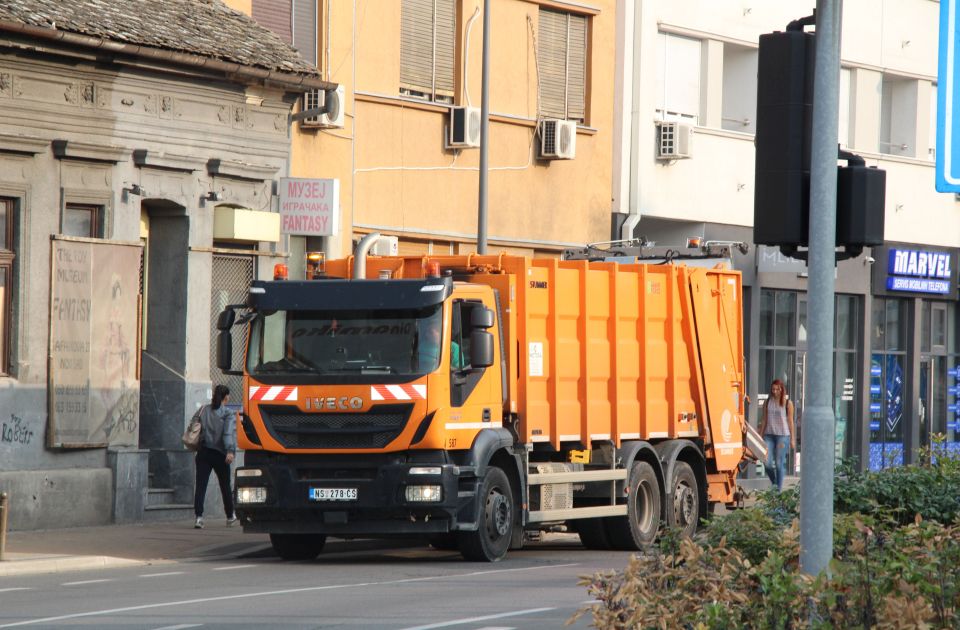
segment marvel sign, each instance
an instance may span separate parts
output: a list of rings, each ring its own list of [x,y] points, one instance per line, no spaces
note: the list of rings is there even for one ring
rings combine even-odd
[[[329,236],[336,235],[339,229],[339,179],[280,178],[279,187],[279,210],[281,222],[281,232],[288,235]]]

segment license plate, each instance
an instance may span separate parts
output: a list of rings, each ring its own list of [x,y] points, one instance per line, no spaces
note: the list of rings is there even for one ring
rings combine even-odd
[[[358,496],[357,488],[321,488],[311,487],[309,494],[310,499],[316,501],[352,501],[357,500]]]

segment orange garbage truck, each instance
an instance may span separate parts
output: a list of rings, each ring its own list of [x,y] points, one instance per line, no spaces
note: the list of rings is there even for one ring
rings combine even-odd
[[[226,373],[243,374],[244,413],[238,418],[238,438],[245,462],[236,472],[236,511],[246,532],[268,533],[275,551],[285,559],[313,558],[321,551],[327,537],[419,537],[478,561],[496,561],[523,544],[525,532],[574,530],[587,548],[638,550],[654,541],[662,523],[690,534],[716,503],[733,503],[748,435],[745,421],[740,272],[675,264],[542,259],[503,255],[384,257],[359,255],[325,263],[322,277],[301,281],[253,281],[245,304],[230,305],[219,317],[218,364]],[[243,370],[231,365],[234,333],[246,348]]]

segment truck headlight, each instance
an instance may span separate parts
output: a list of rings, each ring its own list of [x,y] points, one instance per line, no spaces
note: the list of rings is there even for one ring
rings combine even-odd
[[[243,504],[265,503],[267,499],[267,489],[264,487],[241,487],[237,489],[237,502]]]
[[[409,502],[437,502],[442,500],[443,494],[441,485],[410,485],[406,487],[406,500]]]

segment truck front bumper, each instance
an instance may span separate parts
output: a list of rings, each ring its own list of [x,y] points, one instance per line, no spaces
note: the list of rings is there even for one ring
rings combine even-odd
[[[257,462],[248,456],[247,466],[237,469],[235,495],[237,512],[245,531],[265,533],[313,533],[348,537],[429,535],[461,529],[476,529],[474,500],[477,479],[460,467],[449,463],[397,462],[403,457],[394,457],[380,461],[368,459],[360,463],[333,458],[269,459]],[[428,494],[430,500],[413,500],[408,494]]]

